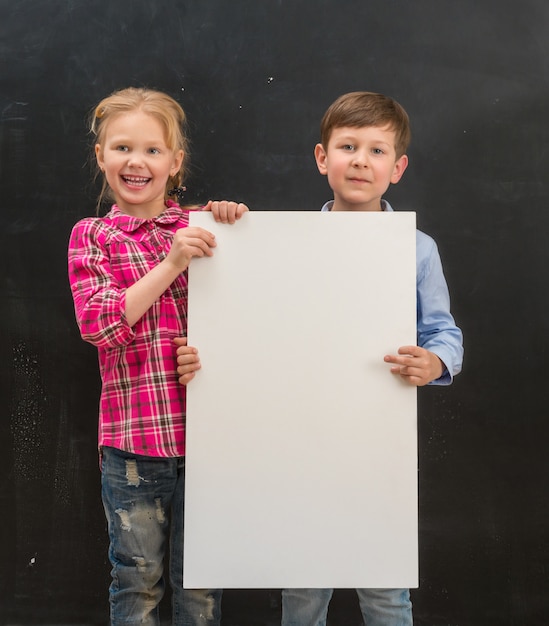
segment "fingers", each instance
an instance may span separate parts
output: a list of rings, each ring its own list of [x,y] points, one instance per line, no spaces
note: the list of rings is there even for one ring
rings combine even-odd
[[[234,224],[236,220],[240,219],[245,212],[250,211],[245,204],[241,203],[225,201],[209,201],[204,209],[212,212],[213,215],[216,222]]]
[[[215,236],[210,232],[200,227],[189,227],[180,229],[175,233],[167,259],[182,271],[187,267],[193,257],[213,256],[213,249],[216,245]]]
[[[389,363],[392,363],[400,365],[410,365],[415,362],[416,359],[420,358],[418,354],[414,355],[410,350],[403,348],[399,348],[397,355],[385,355],[384,360]]]
[[[180,375],[178,378],[178,382],[182,385],[186,386],[195,376],[195,371],[191,372],[190,372]],[[178,372],[179,374],[179,369]]]
[[[212,256],[213,253],[211,249],[216,246],[215,234],[200,227],[188,227],[183,229],[178,230],[174,238],[174,242],[178,239],[177,243],[180,243],[185,246],[193,248],[195,252],[194,256]]]
[[[195,372],[193,371],[194,372],[190,372],[180,375],[178,378],[178,382],[182,385],[186,386],[195,376]],[[179,374],[179,370],[178,368],[178,372]]]
[[[174,343],[179,347],[180,346],[186,346],[187,344],[187,337],[182,337],[177,337],[173,339]]]
[[[398,349],[398,355],[385,355],[384,361],[393,365],[390,369],[391,373],[398,375],[409,384],[416,386],[423,386],[438,377],[436,361],[439,361],[438,357],[426,350],[417,346],[404,346]]]
[[[426,376],[424,372],[420,370],[416,372],[410,369],[400,368],[391,368],[391,373],[394,375],[398,375],[405,382],[410,385],[418,387],[427,385],[430,381],[428,376]]]
[[[201,367],[198,351],[196,348],[187,345],[187,338],[184,337],[174,339],[174,343],[178,346],[176,351],[177,357],[177,367],[178,379],[181,384],[185,385],[193,379],[195,374]]]
[[[187,345],[187,337],[182,337],[180,338],[175,338],[174,343],[178,346],[176,352],[178,365],[182,365],[193,362],[198,360],[198,351],[195,347]]]
[[[423,370],[415,368],[401,367],[391,367],[391,373],[399,376],[407,383],[413,386],[423,386],[429,383],[429,378]]]
[[[427,352],[425,349],[414,345],[408,346],[403,346],[398,349],[398,354],[401,355],[419,356]]]

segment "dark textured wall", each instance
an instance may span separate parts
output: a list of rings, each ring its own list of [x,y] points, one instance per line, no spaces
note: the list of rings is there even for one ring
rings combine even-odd
[[[454,312],[466,336],[465,370],[450,389],[425,388],[419,392],[420,540],[421,588],[413,593],[417,624],[429,626],[543,625],[549,623],[548,567],[549,547],[547,352],[549,326],[547,285],[549,205],[549,5],[546,0],[377,1],[355,0],[0,0],[0,329],[0,444],[4,468],[0,480],[0,607],[2,624],[103,624],[107,618],[106,591],[109,575],[96,453],[97,406],[99,386],[95,349],[79,340],[66,275],[66,244],[71,227],[79,218],[94,213],[97,188],[91,181],[85,116],[96,101],[116,88],[141,84],[165,90],[181,101],[191,121],[193,167],[188,183],[188,201],[225,197],[246,201],[254,210],[317,210],[330,195],[325,181],[316,171],[312,155],[321,115],[332,100],[345,91],[365,89],[384,92],[398,99],[411,114],[413,133],[409,170],[387,196],[396,208],[418,211],[418,225],[438,240],[452,294]],[[226,593],[226,625],[262,625],[278,620],[278,591],[234,591]],[[354,594],[338,591],[330,615],[334,625],[358,624]]]

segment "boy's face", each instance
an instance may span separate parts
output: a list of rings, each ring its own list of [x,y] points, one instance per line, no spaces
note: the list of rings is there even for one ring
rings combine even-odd
[[[391,183],[398,183],[407,166],[408,160],[406,154],[396,159],[395,144],[395,132],[387,127],[368,126],[366,127],[334,127],[326,150],[320,143],[315,146],[315,157],[320,173],[327,176],[329,184],[334,194],[334,203],[332,211],[381,211],[381,198]]]

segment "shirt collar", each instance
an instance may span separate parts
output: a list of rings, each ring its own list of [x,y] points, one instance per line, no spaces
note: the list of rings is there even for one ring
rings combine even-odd
[[[182,211],[181,207],[176,203],[171,200],[167,200],[165,210],[159,215],[152,218],[139,218],[122,212],[115,203],[106,217],[110,219],[117,227],[126,232],[134,232],[145,223],[152,222],[165,225],[169,225],[174,223],[181,219]]]
[[[389,202],[384,199],[381,199],[381,205],[382,211],[387,212],[391,212],[394,210],[393,209],[389,203]],[[324,212],[331,211],[334,203],[334,199],[330,201],[326,202],[323,206],[321,210],[322,211]]]

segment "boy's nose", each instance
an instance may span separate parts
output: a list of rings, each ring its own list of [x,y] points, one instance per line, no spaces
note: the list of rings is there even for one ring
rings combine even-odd
[[[352,163],[354,167],[364,167],[368,165],[368,161],[367,157],[365,153],[361,151],[357,151],[354,155],[354,157]]]

